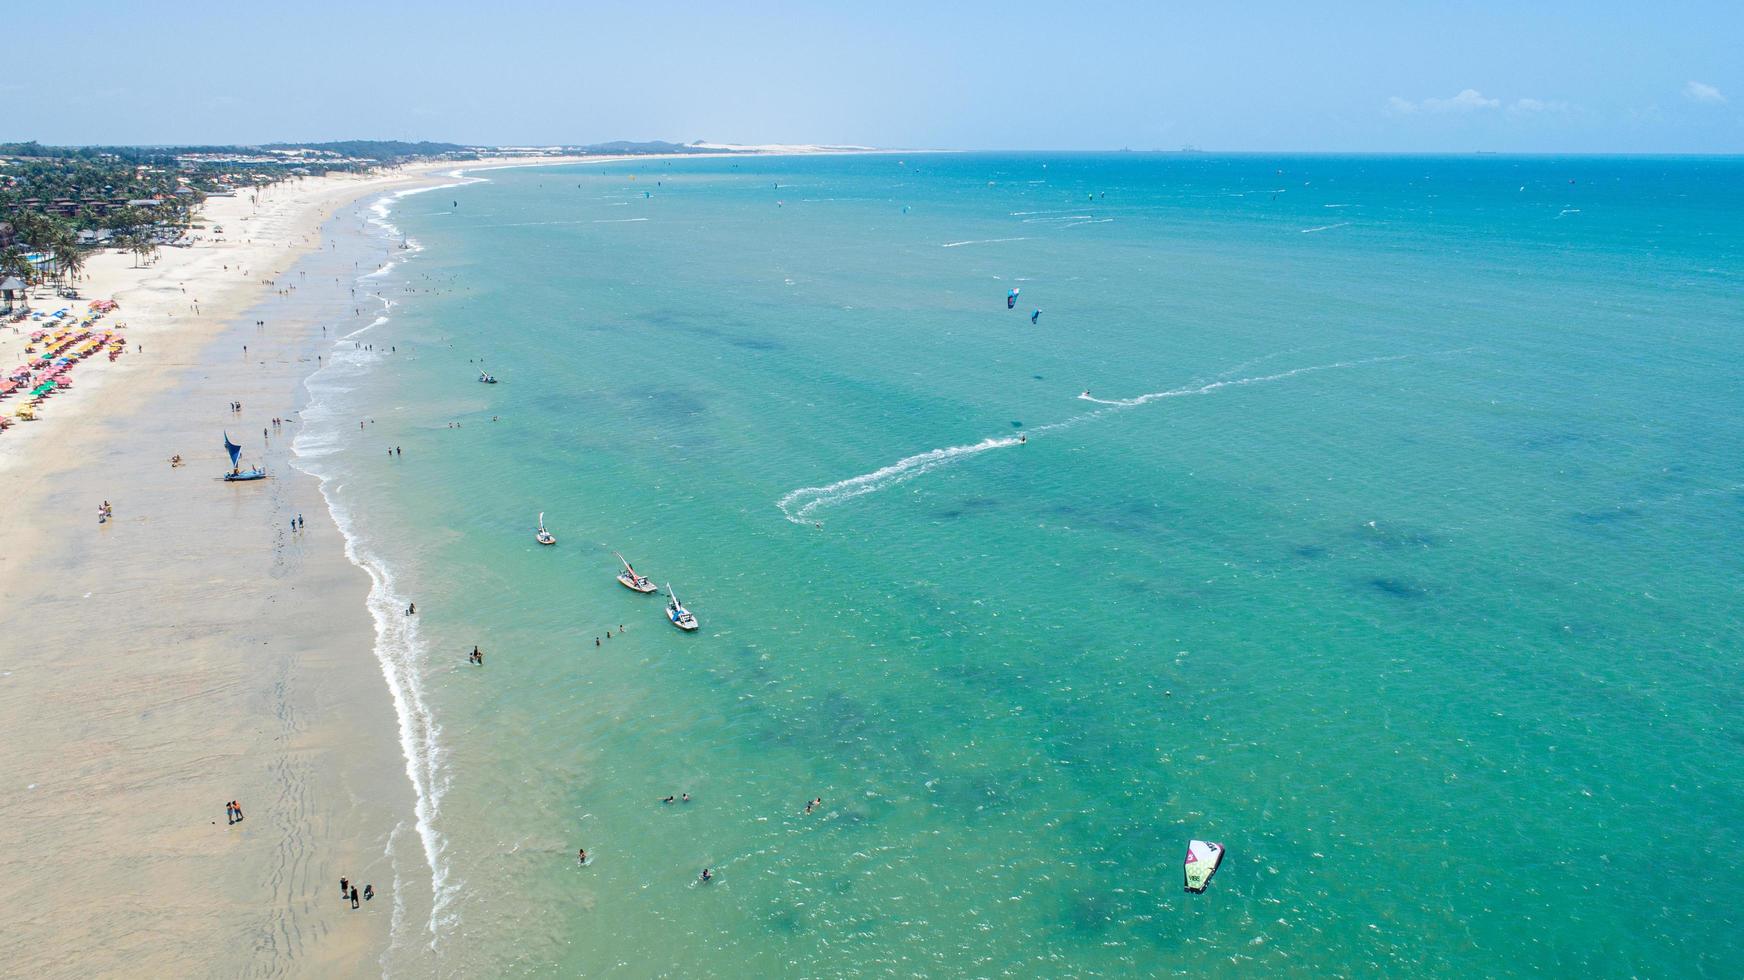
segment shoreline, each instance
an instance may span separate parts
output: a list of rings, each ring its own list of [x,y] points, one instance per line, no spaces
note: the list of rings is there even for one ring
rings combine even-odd
[[[119,297],[129,355],[86,369],[77,388],[46,405],[42,421],[0,439],[0,531],[9,545],[0,557],[0,625],[15,652],[0,668],[0,738],[22,748],[0,763],[0,778],[14,791],[0,798],[0,893],[22,911],[0,941],[0,958],[26,972],[378,975],[392,925],[406,912],[396,879],[421,880],[392,867],[393,847],[414,804],[377,657],[365,570],[352,562],[315,477],[289,464],[295,420],[310,398],[305,382],[336,337],[321,327],[351,317],[351,304],[342,288],[296,288],[321,269],[341,282],[354,255],[387,259],[390,245],[364,218],[379,194],[448,182],[452,164],[355,179],[319,179],[267,190],[256,209],[244,198],[224,199],[201,223],[243,228],[230,239],[170,252],[155,266],[123,269],[125,255],[96,255],[83,294]],[[217,429],[229,432],[270,469],[265,484],[224,484]],[[341,874],[377,887],[365,922],[336,920],[349,906],[316,902]],[[243,822],[218,826],[219,802],[240,799]],[[95,526],[90,511],[104,498],[115,504],[115,520]],[[308,530],[288,531],[292,515],[302,515]],[[170,468],[170,453],[185,455],[187,466]]]
[[[423,932],[440,910],[440,875],[407,715],[382,645],[382,597],[392,590],[342,527],[324,480],[298,459],[296,425],[317,397],[310,384],[341,335],[369,329],[377,311],[355,313],[344,289],[314,285],[324,276],[359,282],[351,257],[373,255],[376,269],[399,263],[388,237],[392,202],[408,194],[478,181],[490,170],[766,153],[446,161],[363,177],[311,178],[209,203],[198,222],[227,232],[138,269],[116,251],[92,256],[78,302],[115,297],[123,306],[100,326],[125,329],[127,356],[80,372],[77,387],[48,402],[40,420],[0,436],[0,532],[9,545],[0,556],[0,628],[20,650],[0,667],[0,738],[26,748],[0,763],[15,792],[0,799],[0,894],[24,911],[0,941],[0,957],[22,970],[102,975],[211,973],[380,974],[394,932]],[[230,432],[271,475],[264,484],[222,484],[218,432]],[[367,921],[341,920],[350,907],[317,901],[341,874],[377,888]],[[215,825],[219,801],[239,798],[248,817],[237,825]],[[115,504],[115,520],[91,523],[98,500]],[[297,514],[308,529],[287,530]]]

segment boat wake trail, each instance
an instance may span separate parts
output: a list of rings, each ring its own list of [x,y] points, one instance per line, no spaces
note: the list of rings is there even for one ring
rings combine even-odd
[[[989,438],[975,444],[941,448],[907,457],[879,470],[833,483],[826,486],[799,488],[785,495],[778,503],[788,520],[795,523],[804,523],[819,508],[885,489],[961,459],[991,450],[1019,444],[1016,437]]]
[[[1088,392],[1080,395],[1079,400],[1119,408],[1131,408],[1164,399],[1209,394],[1226,387],[1243,386],[1278,381],[1302,375],[1353,367],[1405,360],[1422,355],[1404,354],[1302,367],[1272,374],[1214,381],[1201,385],[1184,387],[1149,393],[1126,399],[1111,400],[1092,397]]]
[[[986,244],[1021,241],[1030,240],[1026,237],[1010,237],[1008,238],[1002,238],[979,240],[971,240],[957,241],[949,243],[942,243],[940,247],[949,248],[955,248],[969,245]]]
[[[807,523],[821,509],[901,484],[927,473],[986,452],[1020,445],[1018,436],[990,437],[977,443],[946,447],[911,455],[872,472],[820,486],[797,488],[776,501],[788,521],[798,524]],[[1228,379],[1148,393],[1131,398],[1115,400],[1094,398],[1087,391],[1078,398],[1104,407],[1057,422],[1025,430],[1028,437],[1043,437],[1102,417],[1165,399],[1212,394],[1222,389],[1274,382],[1314,373],[1407,360],[1432,354],[1401,354],[1307,366],[1271,374]],[[1467,351],[1442,351],[1435,354],[1463,353]]]

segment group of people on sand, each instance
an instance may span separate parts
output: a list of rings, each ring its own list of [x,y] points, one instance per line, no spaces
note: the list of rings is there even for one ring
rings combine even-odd
[[[232,825],[243,820],[243,815],[242,810],[238,801],[228,801],[226,806],[227,812],[227,823]]]
[[[99,517],[98,523],[105,523],[113,519],[113,512],[110,503],[105,499],[100,505],[98,509]]]
[[[360,907],[359,892],[355,884],[351,883],[348,878],[342,877],[340,881],[342,901],[349,899],[352,910]],[[362,900],[367,901],[373,899],[374,893],[372,884],[365,884],[362,894]]]

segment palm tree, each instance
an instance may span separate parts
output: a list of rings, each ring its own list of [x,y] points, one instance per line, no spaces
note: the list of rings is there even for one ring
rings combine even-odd
[[[69,284],[83,269],[85,257],[78,244],[77,233],[71,228],[62,224],[56,230],[52,238],[52,246],[57,262],[58,273],[64,284]]]
[[[11,245],[0,251],[0,277],[13,276],[28,279],[32,271],[32,267],[27,258],[25,251],[16,244]]]

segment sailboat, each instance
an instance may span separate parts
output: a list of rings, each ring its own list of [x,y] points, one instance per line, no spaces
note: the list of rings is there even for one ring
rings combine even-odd
[[[1185,888],[1188,892],[1202,893],[1222,860],[1225,852],[1222,844],[1197,840],[1190,840],[1184,863]]]
[[[230,457],[233,467],[231,471],[222,477],[226,482],[238,482],[258,480],[262,479],[267,475],[264,467],[258,466],[246,471],[241,469],[239,463],[239,456],[242,447],[229,440],[226,431],[224,437],[224,446]]]
[[[614,552],[624,565],[624,571],[617,575],[617,580],[627,588],[640,593],[651,593],[657,591],[657,586],[647,578],[639,575],[621,554]]]
[[[546,529],[543,523],[543,511],[539,515],[538,528],[536,534],[536,540],[543,545],[553,545],[557,542],[554,535]]]
[[[666,612],[669,619],[675,626],[684,631],[694,631],[698,629],[699,625],[695,617],[682,605],[669,584],[668,589],[669,601],[666,608]]]

